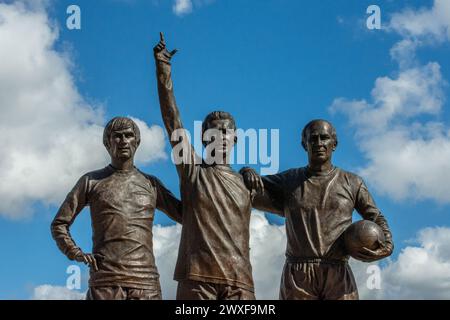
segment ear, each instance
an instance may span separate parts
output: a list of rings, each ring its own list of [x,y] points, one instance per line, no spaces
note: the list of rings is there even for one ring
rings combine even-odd
[[[238,138],[236,134],[234,137],[234,143],[236,144],[238,140]]]
[[[336,141],[335,140],[332,150],[335,151],[336,150],[338,142]]]
[[[302,140],[301,145],[305,151],[307,151],[307,147],[305,143],[304,143]]]

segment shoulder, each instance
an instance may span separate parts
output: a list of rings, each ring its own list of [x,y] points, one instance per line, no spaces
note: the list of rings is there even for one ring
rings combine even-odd
[[[300,177],[304,177],[306,168],[304,167],[301,167],[297,168],[292,168],[281,172],[275,175],[277,176],[284,180],[293,180],[291,179],[298,180],[299,178]]]
[[[338,175],[343,179],[346,181],[351,185],[358,188],[359,187],[364,183],[363,178],[356,174],[352,172],[344,170],[340,168],[336,167],[337,175]]]
[[[287,188],[289,189],[294,187],[303,180],[305,179],[304,168],[293,168],[277,173],[278,174],[263,176],[262,178],[265,183],[267,183],[267,186],[277,186],[280,188]]]
[[[268,175],[267,177],[278,177],[282,178],[294,176],[299,176],[297,175],[303,174],[304,168],[302,167],[300,168],[294,168],[288,169],[272,175]]]
[[[113,171],[109,166],[104,167],[104,168],[88,172],[83,175],[82,178],[86,178],[92,180],[98,180],[103,178],[106,176],[110,175]]]
[[[164,186],[162,182],[156,176],[149,174],[146,173],[138,169],[136,169],[138,175],[142,176],[144,178],[154,187],[161,186],[159,185]]]

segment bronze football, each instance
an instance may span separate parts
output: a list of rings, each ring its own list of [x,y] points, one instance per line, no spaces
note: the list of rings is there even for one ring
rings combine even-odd
[[[372,250],[376,250],[379,246],[378,241],[385,242],[385,238],[383,232],[379,226],[375,223],[371,221],[367,220],[360,220],[350,225],[345,232],[344,236],[346,249],[349,255],[353,257],[362,247],[365,247]]]

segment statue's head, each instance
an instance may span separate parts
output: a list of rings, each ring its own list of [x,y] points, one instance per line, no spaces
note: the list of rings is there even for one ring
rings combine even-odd
[[[204,146],[206,146],[214,141],[217,145],[214,150],[215,156],[225,159],[232,149],[234,145],[237,141],[236,131],[236,127],[234,119],[230,113],[222,111],[215,111],[208,114],[204,120],[202,124],[202,138]],[[220,139],[221,142],[217,143],[216,139]]]
[[[137,125],[132,119],[125,117],[115,117],[109,121],[104,130],[103,137],[103,143],[113,159],[124,161],[134,157],[134,155],[140,143],[140,131]]]
[[[338,142],[336,131],[333,125],[328,121],[320,119],[316,119],[309,122],[302,130],[302,146],[308,154],[309,163],[324,163],[331,160],[332,154],[336,149]]]

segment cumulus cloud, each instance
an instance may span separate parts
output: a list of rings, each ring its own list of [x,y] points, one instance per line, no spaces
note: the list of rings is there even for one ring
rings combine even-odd
[[[85,299],[86,294],[75,290],[71,290],[62,286],[42,285],[35,288],[34,289],[31,299],[34,300],[81,300]]]
[[[368,102],[364,100],[351,100],[340,98],[335,100],[330,109],[332,113],[339,112],[346,114],[350,122],[356,129],[356,135],[359,148],[370,162],[358,172],[364,177],[381,193],[399,200],[414,197],[421,199],[433,199],[442,202],[450,202],[450,197],[445,186],[450,176],[450,130],[444,124],[437,121],[421,122],[418,117],[424,115],[435,116],[440,113],[444,101],[443,88],[445,84],[442,78],[439,65],[435,63],[430,63],[424,66],[404,70],[394,79],[387,77],[378,78],[372,91],[372,101]]]
[[[180,16],[188,14],[192,12],[192,1],[190,0],[175,0],[173,7],[173,11],[176,15]]]
[[[209,5],[210,4],[214,2],[216,0],[174,0],[172,8],[173,13],[179,17],[187,15],[193,12],[194,8],[197,9],[203,6]]]
[[[286,243],[286,238],[284,226],[271,225],[262,212],[254,210],[252,213],[250,225],[250,245],[251,249],[250,254],[253,267],[253,273],[255,284],[256,295],[258,299],[278,299],[278,294],[282,268],[284,261],[284,254]],[[174,300],[176,295],[177,282],[173,280],[173,276],[177,257],[181,233],[181,225],[177,224],[172,226],[167,226],[155,225],[153,230],[154,238],[154,251],[156,262],[160,276],[160,281],[162,288],[163,299]],[[33,299],[79,299],[84,297],[86,293],[72,292],[64,287],[60,287],[48,285],[42,285],[34,289]]]
[[[358,284],[362,298],[369,299],[448,299],[450,296],[450,228],[442,227],[422,229],[418,234],[416,241],[417,246],[408,246],[402,250],[396,261],[390,261],[385,267],[381,269],[381,285],[379,290],[369,290],[366,284],[369,276],[367,272],[367,264],[353,261],[353,268]]]
[[[403,38],[391,48],[390,54],[399,64],[397,75],[393,77],[379,77],[375,82],[370,101],[341,98],[335,99],[330,107],[332,113],[339,112],[347,115],[350,123],[356,130],[356,138],[359,147],[368,161],[367,165],[360,169],[359,173],[364,177],[381,193],[398,200],[411,199],[431,199],[443,203],[450,203],[450,196],[445,187],[450,175],[450,128],[438,118],[446,101],[444,91],[449,86],[442,76],[439,63],[433,61],[423,65],[416,59],[415,53],[418,47],[429,43],[431,39],[442,41],[447,37],[450,13],[449,3],[436,0],[431,9],[409,10],[393,15],[389,29],[399,33]]]
[[[435,0],[431,8],[426,8],[426,7],[416,10],[409,8],[392,16],[388,29],[398,33],[405,38],[412,38],[424,41],[437,41],[442,42],[450,39],[450,2],[446,0]]]
[[[8,4],[0,3],[0,74],[0,132],[2,132],[2,156],[0,160],[0,215],[15,218],[27,217],[32,211],[31,206],[32,202],[41,201],[48,204],[58,204],[82,173],[102,167],[108,163],[108,155],[102,144],[102,132],[105,121],[102,107],[91,103],[81,96],[76,86],[72,73],[72,63],[68,54],[54,49],[58,38],[58,29],[48,16],[43,1],[37,2],[18,1]],[[142,121],[136,119],[142,132],[142,144],[136,156],[141,164],[165,157],[163,129],[156,126],[149,127]]]
[[[356,280],[361,299],[448,299],[450,295],[450,228],[440,227],[421,229],[413,243],[402,250],[396,260],[389,259],[381,267],[376,263],[368,264],[351,259],[350,263]],[[254,210],[251,217],[250,232],[251,261],[253,268],[253,274],[257,299],[278,299],[279,288],[282,269],[285,259],[286,235],[284,226],[273,225],[268,222],[263,213]],[[176,262],[181,232],[181,225],[165,226],[155,225],[154,230],[154,250],[162,287],[163,299],[175,299],[177,282],[173,280],[173,274]],[[84,299],[85,293],[69,290],[64,287],[42,285],[34,289],[32,299]]]
[[[396,260],[390,259],[383,267],[373,268],[379,264],[364,263],[351,259],[351,264],[358,287],[361,299],[448,299],[450,295],[450,228],[438,227],[422,229],[415,240],[415,245],[408,246],[403,249]],[[284,225],[280,226],[270,224],[262,212],[254,210],[251,217],[250,234],[251,259],[257,299],[278,299],[279,288],[282,269],[285,260],[286,234]],[[164,299],[174,299],[176,295],[176,283],[173,279],[173,273],[175,266],[181,232],[181,225],[167,227],[155,226],[154,233],[154,247],[158,268],[160,275]],[[377,268],[380,272],[380,290],[373,286],[373,282],[371,277],[375,275]]]
[[[262,213],[255,210],[252,213],[250,225],[250,256],[253,268],[253,274],[255,285],[256,295],[258,299],[277,299],[282,268],[284,261],[284,252],[286,243],[286,239],[284,226],[271,225]],[[175,267],[181,233],[181,224],[174,226],[165,227],[159,226],[154,226],[154,250],[162,287],[163,299],[175,299],[176,293],[177,282],[173,280],[173,274]]]
[[[153,230],[154,238],[154,251],[156,262],[160,276],[160,280],[163,298],[166,300],[171,300],[175,299],[176,295],[177,282],[173,278],[181,235],[181,225],[178,224],[173,226],[167,226],[155,225]]]
[[[270,223],[261,212],[254,210],[252,213],[250,228],[250,257],[252,265],[255,285],[255,293],[257,299],[278,299],[279,293],[279,288],[282,270],[285,260],[286,238],[285,225],[278,226]]]

